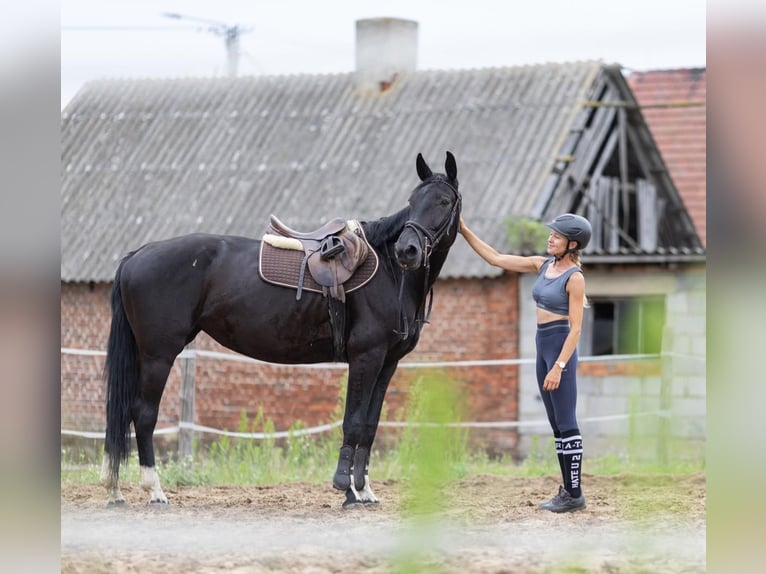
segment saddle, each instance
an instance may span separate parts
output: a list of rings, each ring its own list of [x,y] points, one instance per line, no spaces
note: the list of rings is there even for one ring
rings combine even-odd
[[[300,300],[306,279],[305,272],[307,267],[313,283],[321,287],[322,293],[344,303],[347,290],[344,286],[368,258],[370,249],[360,225],[355,221],[347,221],[341,218],[331,220],[318,229],[310,232],[300,232],[292,229],[279,220],[276,216],[271,215],[268,230],[262,242],[279,250],[303,251],[296,284],[297,289],[296,300]],[[270,280],[266,275],[262,264],[261,273],[265,280]],[[356,288],[362,285],[358,283],[350,286]],[[377,256],[373,272],[377,269]],[[267,260],[268,256],[262,256],[262,261]],[[314,290],[311,283],[307,288]],[[292,280],[286,282],[291,284],[296,282]],[[370,278],[370,273],[364,282]],[[279,284],[287,284],[283,281]]]

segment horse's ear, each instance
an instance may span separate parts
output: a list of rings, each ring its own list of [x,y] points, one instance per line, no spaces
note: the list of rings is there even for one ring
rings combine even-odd
[[[454,156],[449,150],[446,153],[445,169],[447,175],[450,180],[456,180],[457,174],[457,170],[456,161]]]
[[[424,181],[429,178],[433,175],[431,170],[423,158],[420,152],[417,157],[416,163],[416,167],[418,175],[422,181]]]

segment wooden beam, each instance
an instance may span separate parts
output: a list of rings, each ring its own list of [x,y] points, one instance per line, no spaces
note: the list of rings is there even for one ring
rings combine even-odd
[[[597,180],[601,177],[606,165],[613,153],[617,143],[618,133],[616,129],[613,129],[604,147],[598,162],[590,175],[590,181]]]
[[[591,125],[585,132],[583,138],[578,146],[578,152],[573,162],[569,164],[571,169],[571,175],[576,189],[582,188],[585,177],[591,169],[597,157],[601,147],[601,143],[605,141],[611,129],[616,113],[616,109],[608,108],[610,109],[597,110]],[[610,90],[604,97],[609,98],[615,97]]]
[[[612,211],[617,207],[612,208],[612,201],[616,206],[618,198],[613,192],[611,178],[602,177],[598,180],[592,181],[588,189],[582,196],[587,204],[590,223],[600,220],[604,225],[604,245],[607,250],[612,250],[609,244],[612,236],[620,236],[633,250],[641,250],[638,245],[619,225],[616,218],[611,216]],[[619,189],[619,181],[615,180],[615,186]],[[619,250],[619,241],[615,250]],[[598,185],[602,189],[596,189]],[[607,238],[607,231],[610,236]]]
[[[620,186],[618,178],[602,178],[602,183],[608,186],[609,206],[608,216],[611,224],[611,230],[607,244],[608,251],[615,252],[619,250],[619,232],[623,230],[619,223],[619,208]]]
[[[557,152],[557,158],[550,175],[543,185],[542,191],[538,194],[532,209],[534,215],[541,218],[565,202],[566,198],[571,196],[573,190],[571,182],[572,165],[576,158],[577,152],[585,134],[585,129],[596,110],[590,109],[581,109],[577,115],[569,131]],[[608,85],[607,77],[602,68],[598,72],[586,96],[589,100],[596,97],[600,97]]]
[[[642,250],[652,253],[657,249],[658,243],[658,216],[659,215],[657,196],[657,189],[653,184],[643,179],[637,180],[637,227],[639,244]]]
[[[626,110],[622,108],[618,110],[619,151],[619,156],[618,156],[622,198],[622,224],[623,228],[628,228],[630,220],[630,204],[627,183],[628,185],[628,167],[627,136],[626,132],[627,128]]]

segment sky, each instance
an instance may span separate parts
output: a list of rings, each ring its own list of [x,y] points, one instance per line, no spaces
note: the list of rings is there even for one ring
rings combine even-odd
[[[62,109],[86,81],[105,78],[210,77],[227,75],[225,39],[214,31],[237,25],[241,29],[238,75],[267,75],[345,73],[354,70],[355,21],[362,18],[393,17],[418,21],[418,69],[459,69],[589,60],[599,60],[637,70],[706,66],[705,0],[293,0],[61,0],[61,101]],[[167,13],[182,14],[182,19],[168,18]]]

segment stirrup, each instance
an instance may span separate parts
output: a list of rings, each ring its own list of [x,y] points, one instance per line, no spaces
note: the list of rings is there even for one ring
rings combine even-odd
[[[346,249],[340,237],[332,235],[325,238],[321,243],[319,251],[321,259],[325,261],[333,259],[337,254],[341,253]]]

